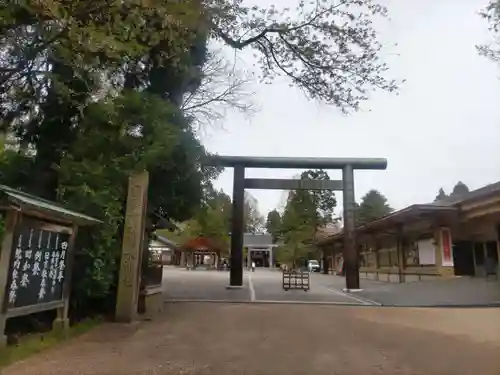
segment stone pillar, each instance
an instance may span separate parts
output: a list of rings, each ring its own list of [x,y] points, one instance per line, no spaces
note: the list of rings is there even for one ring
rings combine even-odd
[[[269,268],[274,268],[273,250],[273,247],[269,247]]]
[[[251,248],[247,248],[247,268],[250,269],[251,267],[251,252],[252,252]]]
[[[129,322],[133,321],[137,314],[141,269],[145,223],[147,203],[147,195],[149,176],[147,171],[143,171],[135,174],[129,178],[129,182],[126,211],[120,268],[118,288],[116,308],[116,320],[122,322]]]

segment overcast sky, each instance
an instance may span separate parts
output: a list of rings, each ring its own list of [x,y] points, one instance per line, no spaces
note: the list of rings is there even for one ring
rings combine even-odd
[[[358,199],[370,189],[376,189],[385,194],[393,208],[399,209],[411,204],[433,201],[440,186],[449,192],[458,180],[462,180],[472,189],[500,180],[500,84],[498,67],[486,59],[477,55],[475,45],[492,39],[486,23],[477,13],[488,0],[387,0],[391,19],[381,25],[380,40],[387,46],[384,55],[391,68],[390,76],[407,80],[398,95],[382,93],[375,94],[362,111],[346,116],[336,109],[307,100],[299,90],[290,87],[286,79],[277,80],[273,85],[254,84],[249,89],[255,92],[253,100],[260,108],[250,119],[236,112],[229,112],[220,126],[204,130],[202,139],[208,150],[223,155],[331,157],[384,157],[388,159],[387,171],[359,171],[355,173],[355,190]],[[283,199],[283,191],[250,191],[258,201],[263,214],[278,206]],[[300,170],[247,170],[247,177],[291,178]],[[227,193],[232,194],[232,170],[227,169],[215,184]],[[248,51],[238,54],[239,61],[252,61]],[[276,5],[289,4],[290,0],[275,0]],[[333,179],[340,177],[340,173],[331,170],[330,175]]]

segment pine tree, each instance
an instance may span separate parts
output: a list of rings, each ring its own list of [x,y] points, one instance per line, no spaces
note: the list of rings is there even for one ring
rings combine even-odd
[[[356,210],[356,221],[357,225],[361,225],[366,224],[387,215],[393,211],[393,210],[388,203],[386,197],[376,190],[371,190],[363,196],[361,202]]]
[[[461,181],[459,181],[454,187],[452,192],[450,195],[450,197],[457,198],[457,197],[461,197],[465,195],[470,191],[466,184]]]
[[[440,188],[439,192],[434,201],[435,202],[439,201],[443,201],[447,199],[448,197],[448,196],[445,192],[443,188]]]

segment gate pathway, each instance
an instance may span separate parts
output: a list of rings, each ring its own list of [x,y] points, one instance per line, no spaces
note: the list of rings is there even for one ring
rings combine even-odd
[[[136,374],[183,375],[293,375],[316,374],[320,375],[371,374],[456,375],[498,375],[500,370],[500,309],[426,309],[304,305],[216,303],[167,303],[165,313],[154,321],[137,323],[132,325],[106,324],[60,347],[49,350],[2,370],[2,375],[130,375]]]

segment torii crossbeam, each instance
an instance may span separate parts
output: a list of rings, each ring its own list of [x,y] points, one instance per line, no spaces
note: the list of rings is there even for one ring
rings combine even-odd
[[[253,189],[310,190],[343,190],[344,234],[344,263],[346,278],[346,290],[360,289],[358,257],[355,242],[355,224],[354,215],[355,207],[354,184],[354,169],[375,170],[385,170],[387,166],[387,160],[382,158],[315,158],[271,157],[221,156],[216,155],[209,157],[205,164],[209,165],[234,168],[232,225],[231,236],[230,283],[229,287],[234,288],[243,287],[243,243],[244,221],[244,188]],[[335,181],[271,179],[245,179],[245,168],[315,169],[342,169],[342,180]]]

